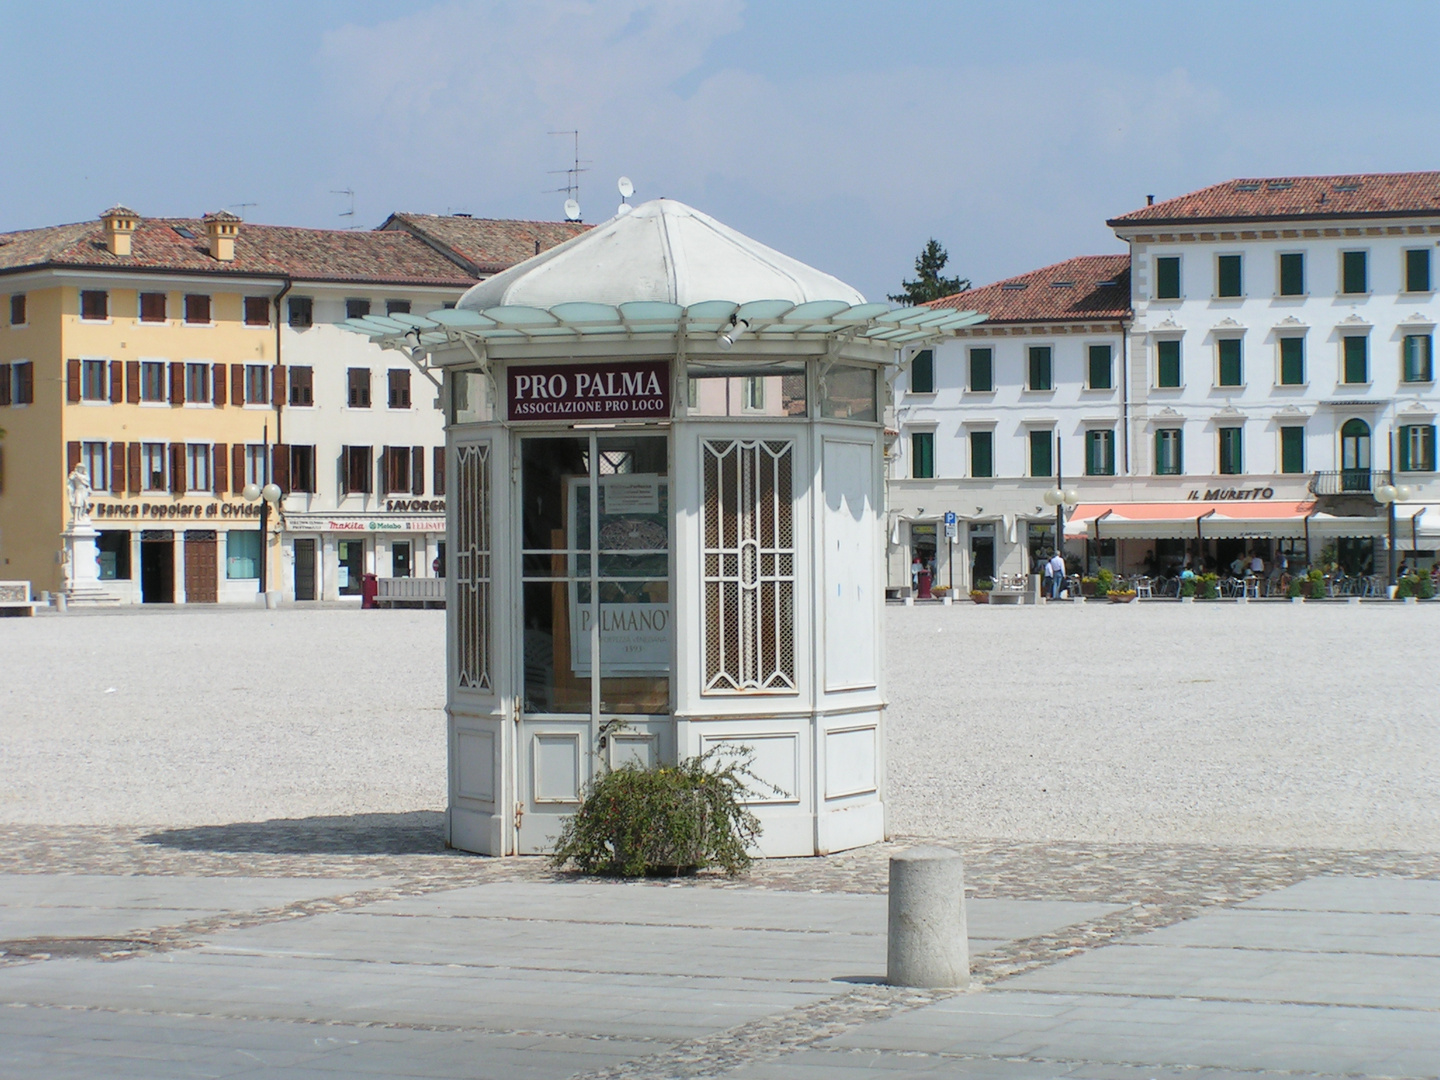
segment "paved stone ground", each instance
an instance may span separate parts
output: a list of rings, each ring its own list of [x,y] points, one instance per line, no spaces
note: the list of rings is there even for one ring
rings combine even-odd
[[[1087,609],[1079,611],[892,610],[894,813],[919,838],[939,836],[965,852],[976,987],[965,993],[908,991],[881,986],[886,858],[910,839],[817,860],[770,860],[741,880],[710,877],[597,887],[532,860],[489,860],[445,851],[424,773],[435,762],[433,702],[408,703],[385,672],[345,657],[332,672],[279,664],[301,638],[315,655],[380,627],[414,671],[438,670],[432,613],[261,612],[85,617],[0,625],[0,655],[37,671],[0,689],[0,738],[7,754],[0,820],[0,1077],[185,1076],[823,1077],[827,1076],[1152,1077],[1440,1076],[1440,841],[1434,829],[1436,721],[1428,683],[1384,656],[1387,639],[1433,631],[1429,608],[1370,608],[1226,610],[1189,646],[1191,608]],[[1160,688],[1147,711],[1129,687],[1085,668],[1058,680],[980,684],[973,675],[997,656],[1074,658],[1098,646],[1163,655],[1166,634],[1240,673],[1202,710]],[[1100,767],[1098,779],[977,801],[966,788],[1025,768],[1026,740],[1044,756],[1031,779],[1048,788],[1069,753]],[[146,679],[105,695],[115,675],[157,642],[178,643],[195,670],[173,685]],[[1036,712],[1059,684],[1086,721],[1077,727]],[[1220,764],[1179,778],[1177,796],[1154,795],[1177,768],[1160,750],[1185,764],[1218,752]],[[205,671],[222,636],[232,661],[219,681]],[[327,709],[347,745],[326,761]],[[235,670],[280,670],[257,692]],[[1364,665],[1363,693],[1335,673]],[[284,721],[302,715],[291,755]],[[1121,791],[1131,764],[1142,794]],[[58,710],[33,688],[53,684]],[[1299,659],[1264,670],[1276,652]],[[1178,843],[1187,828],[1209,843]]]

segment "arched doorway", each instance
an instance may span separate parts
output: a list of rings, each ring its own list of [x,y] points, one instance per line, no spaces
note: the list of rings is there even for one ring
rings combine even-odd
[[[1341,429],[1341,456],[1342,490],[1349,492],[1362,492],[1371,490],[1371,433],[1369,425],[1356,417],[1345,422]]]

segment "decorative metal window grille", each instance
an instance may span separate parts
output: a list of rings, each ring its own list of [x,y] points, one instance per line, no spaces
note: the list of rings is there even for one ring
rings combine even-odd
[[[492,689],[490,665],[491,583],[491,487],[489,467],[490,446],[484,444],[458,447],[455,492],[457,545],[453,555],[456,599],[457,680],[460,689],[488,691]]]
[[[705,632],[704,693],[788,693],[796,691],[794,632],[795,562],[793,515],[794,444],[788,440],[705,440],[702,445],[704,505],[703,532],[703,577]]]

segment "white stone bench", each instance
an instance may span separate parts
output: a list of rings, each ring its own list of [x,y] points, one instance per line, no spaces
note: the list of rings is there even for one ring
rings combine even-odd
[[[8,581],[0,580],[0,616],[33,616],[37,605],[31,598],[31,586],[29,581]]]
[[[1022,589],[993,589],[989,595],[989,604],[1021,604],[1025,602],[1026,591]]]
[[[429,607],[434,606],[443,607],[445,603],[445,578],[387,578],[377,578],[376,607],[414,606]]]

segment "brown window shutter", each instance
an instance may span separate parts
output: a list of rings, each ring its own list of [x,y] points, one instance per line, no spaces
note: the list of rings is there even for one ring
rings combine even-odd
[[[67,475],[77,467],[81,459],[81,443],[78,441],[67,442]]]
[[[239,406],[246,404],[244,382],[245,368],[244,364],[231,364],[230,369],[230,396],[232,404]]]
[[[215,443],[213,450],[213,489],[216,496],[224,495],[229,485],[227,444]]]
[[[412,471],[412,494],[418,496],[423,495],[425,491],[425,475],[424,446],[414,446],[411,453]]]
[[[117,495],[123,494],[125,488],[127,459],[126,454],[126,444],[122,442],[113,442],[110,448],[110,493]]]
[[[432,477],[433,492],[436,497],[445,497],[445,446],[434,447],[433,454]]]
[[[241,444],[233,444],[231,448],[231,477],[232,481],[231,488],[233,494],[242,494],[245,481],[245,446]]]
[[[389,493],[390,485],[391,447],[382,445],[379,463],[377,482],[375,489],[376,493],[383,495]]]
[[[276,364],[272,369],[272,390],[271,401],[278,408],[286,401],[287,388],[287,374],[285,365]]]
[[[128,489],[131,494],[141,494],[143,486],[142,465],[142,444],[138,442],[131,442],[128,447]]]
[[[110,362],[109,369],[109,384],[110,403],[115,404],[124,403],[123,391],[124,365],[122,361],[115,360]]]
[[[170,365],[170,404],[177,407],[184,405],[185,393],[184,363],[172,361]]]
[[[272,466],[271,475],[272,481],[280,487],[283,492],[288,492],[290,488],[289,465],[289,445],[276,443],[272,448]]]
[[[213,364],[212,379],[213,403],[217,408],[226,405],[226,365],[222,363]]]
[[[172,494],[184,494],[186,490],[186,460],[184,443],[170,443],[171,468],[170,489]]]
[[[81,400],[81,361],[77,358],[71,358],[66,361],[66,382],[67,402],[76,403]]]
[[[126,401],[132,404],[139,403],[141,398],[141,367],[139,361],[126,361],[125,366]]]
[[[11,394],[12,380],[12,364],[0,364],[0,406],[9,406],[12,402]]]
[[[338,464],[339,494],[345,495],[350,493],[349,474],[349,464],[350,448],[342,445]]]

